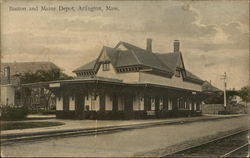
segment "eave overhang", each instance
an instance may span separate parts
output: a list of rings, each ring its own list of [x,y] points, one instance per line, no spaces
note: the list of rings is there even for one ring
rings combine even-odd
[[[90,83],[97,84],[108,84],[124,86],[131,87],[136,87],[134,86],[141,87],[151,87],[158,88],[175,90],[179,91],[194,92],[199,93],[202,91],[187,89],[182,88],[167,86],[161,85],[149,83],[125,83],[120,80],[113,80],[113,81],[109,79],[102,79],[94,78],[96,79],[91,78],[87,79],[82,79],[64,80],[52,81],[44,82],[40,82],[23,84],[21,85],[22,87],[33,88],[58,88],[49,86],[55,84],[60,84],[60,87],[62,87],[66,85],[83,84],[92,84]]]

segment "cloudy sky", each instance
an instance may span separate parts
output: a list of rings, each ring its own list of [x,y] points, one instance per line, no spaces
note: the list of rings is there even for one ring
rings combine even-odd
[[[153,51],[163,53],[171,52],[173,49],[172,42],[178,38],[181,42],[181,49],[184,59],[185,67],[204,80],[212,80],[212,84],[220,88],[224,87],[220,76],[226,71],[228,76],[228,88],[234,88],[238,89],[248,84],[249,76],[249,42],[248,38],[249,34],[249,5],[247,0],[229,1],[170,1],[139,1],[135,2],[125,1],[110,1],[108,2],[100,1],[9,1],[3,2],[1,7],[2,45],[2,62],[37,61],[52,61],[60,67],[67,73],[72,75],[72,70],[80,66],[97,57],[103,45],[113,47],[120,41],[125,41],[143,48],[145,48],[146,38],[153,38]],[[80,6],[83,7],[94,7],[103,9],[94,11],[78,10]],[[59,11],[59,6],[68,7],[74,7],[74,11]],[[54,11],[50,10],[42,11],[41,6],[56,8]],[[110,11],[105,10],[107,5],[118,9]],[[38,11],[29,11],[30,7],[38,7]],[[19,9],[26,7],[26,11]]]

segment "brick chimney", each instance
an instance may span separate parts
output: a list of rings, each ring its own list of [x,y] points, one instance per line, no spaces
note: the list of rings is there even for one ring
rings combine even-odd
[[[146,50],[150,52],[152,52],[152,39],[148,38],[146,42]]]
[[[180,44],[179,40],[174,40],[174,52],[179,52],[180,50]]]

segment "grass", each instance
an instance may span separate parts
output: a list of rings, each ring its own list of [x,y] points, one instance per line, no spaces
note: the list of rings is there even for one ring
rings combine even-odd
[[[20,129],[35,128],[47,127],[56,126],[64,125],[64,123],[58,122],[1,122],[1,130],[9,130]]]

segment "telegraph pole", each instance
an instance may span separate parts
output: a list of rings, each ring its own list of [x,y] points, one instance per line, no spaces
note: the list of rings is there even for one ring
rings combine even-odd
[[[226,92],[227,82],[227,78],[226,73],[225,71],[222,79],[224,79],[224,107],[226,110],[226,103],[227,105],[226,101],[227,103],[226,98]]]

